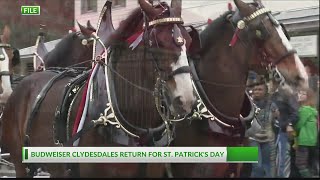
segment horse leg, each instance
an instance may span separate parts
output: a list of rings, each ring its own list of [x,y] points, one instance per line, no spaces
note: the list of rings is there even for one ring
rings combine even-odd
[[[17,151],[12,151],[12,150],[8,152],[11,152],[10,155],[13,162],[12,163],[14,164],[16,173],[16,178],[23,178],[21,177],[26,178],[28,176],[27,169],[27,165],[23,163],[22,162],[22,147],[19,147],[15,150]],[[21,150],[18,150],[19,149]]]
[[[49,174],[50,172],[50,178],[71,178],[71,172],[66,169],[66,165],[64,164],[57,164],[53,163],[55,164],[46,164],[46,167],[48,171]]]
[[[165,164],[155,163],[149,163],[151,164],[147,164],[146,171],[146,177],[151,178],[160,178],[164,177],[165,171]]]
[[[17,163],[13,163],[15,164],[16,178],[20,178],[25,177],[23,178],[27,177],[27,173],[26,168],[28,167],[24,164],[20,162],[15,162]]]

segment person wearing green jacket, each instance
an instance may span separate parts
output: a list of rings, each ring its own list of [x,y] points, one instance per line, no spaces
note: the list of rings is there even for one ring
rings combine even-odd
[[[297,144],[296,153],[296,165],[299,170],[300,175],[303,177],[312,177],[310,170],[308,166],[308,159],[311,151],[317,144],[318,139],[317,138],[318,131],[317,126],[317,121],[318,113],[316,109],[316,104],[315,93],[310,89],[304,91],[299,91],[298,95],[299,97],[300,107],[298,113],[298,121],[295,126]]]

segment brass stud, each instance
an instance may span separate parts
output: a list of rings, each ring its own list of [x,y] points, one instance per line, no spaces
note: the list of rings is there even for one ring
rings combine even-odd
[[[183,43],[183,39],[180,35],[178,38],[177,36],[177,40],[179,43]]]
[[[239,20],[241,21],[238,21],[237,25],[238,29],[244,29],[246,25],[244,21],[243,20]]]

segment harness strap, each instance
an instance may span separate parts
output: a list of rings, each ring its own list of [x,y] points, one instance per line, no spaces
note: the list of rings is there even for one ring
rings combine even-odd
[[[40,106],[42,102],[46,96],[46,95],[54,83],[58,80],[66,76],[68,72],[68,70],[64,70],[63,72],[55,76],[48,82],[47,83],[44,87],[40,92],[35,101],[32,107],[32,111],[28,119],[28,122],[26,131],[26,135],[28,138],[28,133],[29,135],[31,129],[32,121],[36,115]],[[28,146],[29,144],[29,142],[24,142],[26,143],[25,146]],[[29,141],[29,138],[25,139],[28,141]]]
[[[199,80],[199,78],[196,71],[194,63],[192,59],[189,60],[189,61],[191,69],[191,72],[194,78],[194,80],[197,86],[197,88],[199,91],[201,97],[203,97],[206,102],[209,103],[210,107],[212,107],[212,108],[218,115],[222,117],[226,120],[228,124],[237,125],[239,120],[239,118],[232,117],[225,115],[216,109],[214,105],[212,104],[204,90],[202,85],[201,84]]]
[[[282,62],[280,61],[291,55],[296,53],[298,52],[294,49],[293,49],[289,51],[285,54],[277,59],[274,63],[274,65],[276,65],[280,62]]]
[[[91,129],[95,127],[96,125],[95,121],[91,120],[88,124],[85,124],[83,128],[71,137],[65,144],[66,147],[72,147],[74,142],[80,138],[80,137]]]
[[[7,71],[1,71],[0,74],[0,76],[11,76],[13,74],[11,72]]]
[[[191,73],[191,70],[189,66],[183,66],[181,67],[180,67],[172,72],[168,75],[168,78],[174,78],[172,77],[178,74],[187,73]]]
[[[67,130],[65,125],[67,124],[66,120],[69,107],[72,100],[76,95],[78,90],[79,91],[80,91],[82,82],[85,81],[89,74],[88,71],[86,72],[78,75],[74,78],[70,80],[68,84],[65,86],[64,95],[61,105],[57,108],[55,120],[55,124],[57,124],[57,126],[54,130],[55,134],[55,141],[58,142],[62,143],[66,141],[68,135]],[[77,85],[79,88],[75,93],[74,89],[74,87],[75,89]]]
[[[42,102],[46,96],[46,95],[54,83],[58,80],[66,76],[68,72],[68,70],[65,70],[61,73],[60,73],[52,78],[44,87],[40,92],[35,101],[32,107],[32,111],[29,117],[27,122],[27,126],[26,133],[24,139],[24,145],[25,147],[30,146],[30,141],[29,136],[31,128],[32,122],[32,121],[36,115]],[[27,164],[27,166],[29,170],[28,174],[29,176],[33,176],[36,171],[37,164],[31,163],[32,164]],[[57,73],[56,71],[55,73]]]

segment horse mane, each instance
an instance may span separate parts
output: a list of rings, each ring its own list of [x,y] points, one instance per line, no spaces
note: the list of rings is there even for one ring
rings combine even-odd
[[[121,22],[120,22],[119,26],[114,32],[112,35],[112,37],[113,41],[118,40],[125,40],[131,36],[132,34],[142,30],[144,21],[143,16],[144,18],[142,11],[140,7],[136,8],[127,16],[128,17]],[[166,7],[170,10],[170,6],[165,2],[161,2],[161,3],[155,6],[154,8],[161,8]],[[162,14],[157,17],[159,18],[163,16],[168,16],[169,11],[167,11]]]
[[[18,49],[14,48],[13,53],[13,57],[11,62],[13,67],[19,64],[20,64],[20,53]]]
[[[46,66],[50,64],[50,66],[53,66],[58,63],[58,59],[64,59],[68,58],[67,55],[71,55],[72,54],[68,52],[73,50],[72,49],[73,40],[74,36],[77,36],[75,31],[71,33],[63,37],[60,42],[56,45],[54,49],[47,53],[44,58],[44,63],[45,61]]]
[[[227,11],[214,20],[213,19],[212,23],[207,26],[207,28],[200,33],[200,36],[203,48],[202,52],[207,50],[208,47],[211,47],[212,43],[215,43],[220,37],[221,39],[221,33],[222,35],[225,31],[225,23],[227,23],[226,17],[230,14],[235,13],[232,11]]]
[[[124,40],[126,39],[136,31],[140,29],[142,29],[143,24],[142,23],[143,18],[143,14],[140,7],[139,7],[137,8],[136,8],[130,13],[126,19],[121,22],[120,23],[118,28],[114,31],[113,35],[113,39],[116,40]]]

